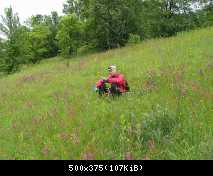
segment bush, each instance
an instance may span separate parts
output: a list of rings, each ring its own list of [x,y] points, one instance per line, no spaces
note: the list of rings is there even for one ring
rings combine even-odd
[[[140,36],[136,34],[129,34],[128,43],[129,44],[136,44],[141,42]]]
[[[178,121],[175,113],[171,112],[166,108],[164,108],[158,105],[158,106],[149,113],[144,114],[145,118],[142,123],[141,128],[141,132],[140,139],[142,143],[146,143],[150,140],[154,140],[159,143],[161,143],[162,140],[168,138],[170,135],[171,137],[172,132],[177,125],[178,123]]]

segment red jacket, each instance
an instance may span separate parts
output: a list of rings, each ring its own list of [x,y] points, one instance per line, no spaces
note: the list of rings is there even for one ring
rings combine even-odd
[[[107,80],[108,82],[108,83],[112,84],[116,84],[118,87],[120,91],[121,92],[123,93],[127,91],[127,83],[123,75],[118,73],[117,73],[113,75],[110,75]]]

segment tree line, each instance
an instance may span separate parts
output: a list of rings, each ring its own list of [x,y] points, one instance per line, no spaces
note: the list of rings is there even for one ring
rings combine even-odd
[[[57,12],[53,12],[49,15],[36,15],[31,17],[23,24],[20,23],[18,14],[14,13],[11,7],[5,9],[5,14],[1,16],[0,25],[0,31],[6,38],[0,38],[0,72],[11,73],[18,70],[21,65],[30,63],[34,64],[46,58],[54,57],[58,55],[69,58],[80,53],[93,50],[106,50],[124,46],[129,43],[136,43],[147,39],[172,36],[180,32],[213,25],[213,0],[207,0],[200,1],[192,0],[105,0],[67,0],[63,7],[64,16],[59,16]],[[195,9],[197,5],[199,8]]]

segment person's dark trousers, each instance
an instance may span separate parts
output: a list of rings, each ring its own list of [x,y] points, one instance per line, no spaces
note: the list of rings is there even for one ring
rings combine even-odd
[[[99,95],[101,96],[106,93],[108,93],[108,88],[107,90],[106,84],[103,84],[98,90]]]
[[[121,94],[121,93],[117,85],[116,84],[112,84],[110,90],[110,94],[111,92],[112,96],[120,96]]]

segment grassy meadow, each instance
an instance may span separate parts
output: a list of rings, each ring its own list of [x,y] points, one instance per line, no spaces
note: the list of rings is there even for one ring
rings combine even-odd
[[[189,32],[180,33],[175,37],[145,41],[139,44],[95,54],[74,58],[67,61],[59,57],[44,61],[34,66],[30,66],[15,74],[0,78],[0,159],[73,159],[77,160],[82,159],[138,159],[213,159],[213,27]],[[100,98],[93,90],[94,83],[102,76],[107,76],[107,67],[112,64],[117,65],[119,72],[124,73],[132,91],[119,98],[105,97]]]

